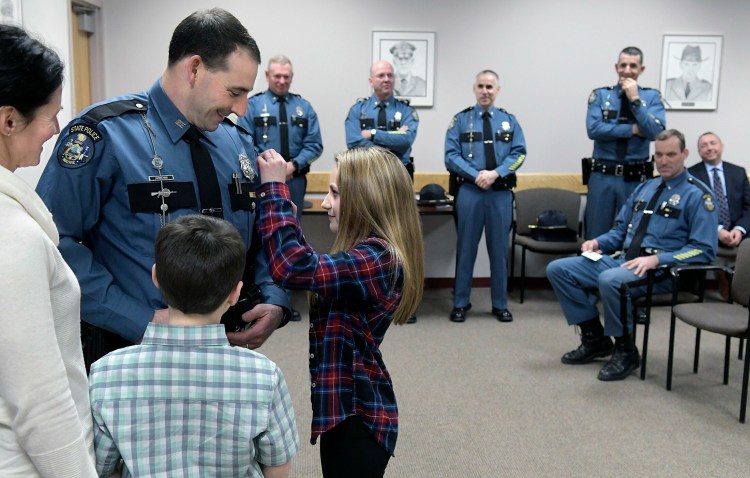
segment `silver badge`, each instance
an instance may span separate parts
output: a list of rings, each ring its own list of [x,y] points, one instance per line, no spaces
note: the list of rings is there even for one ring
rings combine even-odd
[[[501,127],[503,131],[508,131],[510,130],[510,126],[509,122],[505,121],[504,120],[501,124]]]
[[[394,119],[396,122],[400,122],[402,117],[402,113],[397,111],[394,115]]]
[[[303,112],[302,108],[299,106],[297,106],[295,110],[297,116],[302,117],[304,113]]]
[[[242,171],[244,176],[251,181],[254,181],[256,174],[252,167],[248,156],[243,153],[242,152],[239,156],[240,167]]]
[[[151,163],[154,168],[158,170],[162,169],[163,165],[163,161],[161,157],[157,155],[154,155]]]
[[[671,206],[676,206],[680,203],[680,199],[681,199],[679,194],[673,194],[669,199],[668,201]]]

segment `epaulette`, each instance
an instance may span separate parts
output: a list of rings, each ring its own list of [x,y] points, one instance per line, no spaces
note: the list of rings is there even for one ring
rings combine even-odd
[[[466,108],[458,114],[463,113],[471,111],[474,107],[475,106],[470,106]]]
[[[687,181],[697,187],[705,194],[709,194],[713,195],[713,190],[709,188],[699,180],[691,175],[688,175]]]
[[[253,97],[260,96],[264,94],[265,92],[266,91],[263,91],[259,92],[252,96]]]
[[[366,101],[370,98],[368,97],[364,97],[362,98],[358,98],[357,100],[358,104],[360,102],[362,102]]]
[[[410,100],[405,98],[396,98],[396,100],[408,106],[410,105]]]
[[[103,104],[93,108],[80,117],[81,119],[91,124],[96,125],[107,118],[119,116],[125,113],[132,112],[141,112],[145,113],[147,110],[147,103],[139,99],[126,99]]]
[[[300,94],[290,93],[292,92],[288,93],[290,96],[299,97],[301,98],[301,95]]]
[[[508,115],[509,115],[511,114],[507,112],[504,108],[496,107],[494,107],[498,110]]]

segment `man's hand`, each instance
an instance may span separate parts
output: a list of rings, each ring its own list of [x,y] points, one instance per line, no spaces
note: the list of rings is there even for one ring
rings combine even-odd
[[[260,347],[280,325],[283,319],[283,310],[280,306],[269,304],[259,304],[242,315],[243,321],[250,324],[244,331],[234,332],[227,333],[227,338],[232,345],[254,349]]]
[[[594,252],[601,253],[601,250],[599,248],[598,241],[595,239],[591,239],[593,240],[588,240],[584,242],[581,246],[581,251],[584,252]]]
[[[641,136],[641,133],[639,128],[637,124],[635,122],[632,126],[632,135],[635,136]]]
[[[168,309],[161,309],[155,311],[151,322],[155,324],[169,324],[169,314]]]
[[[483,190],[487,190],[493,185],[495,181],[499,176],[497,172],[493,170],[483,170],[479,172],[479,173],[474,183]]]
[[[638,87],[637,81],[631,78],[622,78],[619,83],[626,96],[629,101],[632,101],[639,98]]]
[[[295,171],[294,161],[290,160],[286,162],[287,167],[286,170],[286,181],[287,181],[291,180]]]
[[[628,261],[624,262],[621,266],[626,268],[634,272],[637,276],[642,277],[648,271],[656,268],[659,264],[659,260],[657,255],[652,255],[650,256],[638,257]]]
[[[742,240],[742,234],[740,230],[736,229],[729,231],[723,228],[719,230],[718,237],[719,243],[727,247],[737,247]]]
[[[287,163],[281,155],[271,148],[262,153],[256,160],[257,165],[260,172],[261,180],[262,183],[277,182],[286,182],[287,170]]]
[[[366,129],[361,131],[361,135],[364,139],[371,140],[372,140],[372,136],[371,129]]]

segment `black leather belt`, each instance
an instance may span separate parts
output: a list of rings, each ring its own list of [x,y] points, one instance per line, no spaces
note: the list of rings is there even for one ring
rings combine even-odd
[[[607,175],[622,176],[626,182],[637,181],[645,181],[653,176],[653,163],[647,159],[639,161],[630,161],[623,163],[615,161],[592,158],[591,163],[591,171]]]

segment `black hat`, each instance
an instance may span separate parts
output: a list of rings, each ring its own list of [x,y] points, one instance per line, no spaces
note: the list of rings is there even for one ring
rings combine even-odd
[[[417,202],[418,205],[430,205],[447,204],[452,202],[452,198],[447,195],[444,188],[438,184],[432,183],[426,185],[420,190]]]
[[[577,232],[567,227],[567,219],[565,213],[559,210],[543,210],[537,217],[537,224],[528,226],[533,232],[533,238],[540,241],[563,242],[574,242],[577,238]]]

